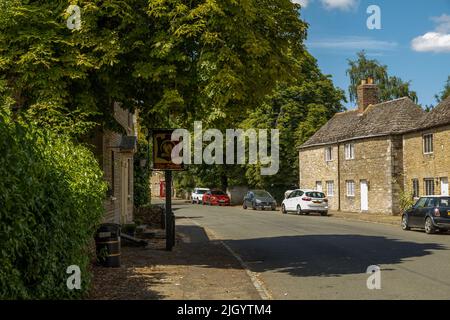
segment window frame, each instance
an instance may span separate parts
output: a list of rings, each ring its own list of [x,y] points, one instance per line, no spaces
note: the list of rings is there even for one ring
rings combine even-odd
[[[331,146],[327,146],[329,147],[325,147],[325,162],[332,162],[333,160],[332,150],[333,150]]]
[[[349,197],[355,197],[356,195],[356,189],[355,191],[356,185],[354,180],[346,180],[346,196]],[[352,186],[350,189],[349,186]],[[349,192],[352,191],[352,193]]]
[[[354,160],[355,158],[355,148],[354,143],[348,143],[344,145],[345,160]]]
[[[413,198],[419,198],[420,196],[420,184],[419,179],[415,178],[413,179],[412,180],[412,186]]]
[[[329,197],[333,197],[334,195],[334,181],[329,180],[331,181],[326,181],[326,186],[327,196]],[[332,191],[330,194],[330,190]],[[330,188],[331,185],[331,190]]]
[[[432,133],[426,133],[428,134],[423,134],[422,138],[423,146],[423,154],[425,155],[429,155],[434,154],[434,134]],[[427,138],[432,138],[429,140],[427,140]],[[428,141],[428,146],[427,144]]]
[[[323,192],[323,185],[322,181],[316,181],[315,184],[315,189],[316,191]],[[320,185],[320,189],[318,188]]]
[[[424,190],[425,196],[434,196],[435,194],[435,179],[433,178],[425,178],[424,181]],[[431,183],[432,188],[431,189],[433,190],[428,190],[429,185],[427,184],[430,183]],[[432,193],[428,192],[431,191],[432,191]]]

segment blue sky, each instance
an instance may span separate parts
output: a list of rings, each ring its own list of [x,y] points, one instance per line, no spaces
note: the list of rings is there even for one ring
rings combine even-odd
[[[434,95],[442,90],[445,82],[450,73],[450,0],[341,0],[292,0],[305,4],[300,11],[302,18],[309,24],[308,39],[306,43],[309,50],[318,61],[319,65],[324,73],[332,75],[335,85],[347,91],[349,81],[345,72],[347,68],[347,59],[356,57],[358,51],[365,49],[369,56],[388,66],[389,74],[401,77],[405,81],[411,81],[412,89],[418,93],[419,103],[425,105],[436,104]],[[366,12],[369,5],[378,5],[381,10],[381,30],[368,30],[366,22],[370,15]],[[348,103],[348,107],[352,109],[352,104]]]

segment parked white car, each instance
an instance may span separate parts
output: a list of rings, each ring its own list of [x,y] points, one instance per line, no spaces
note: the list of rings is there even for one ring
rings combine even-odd
[[[204,194],[211,190],[208,188],[194,188],[192,195],[191,194],[192,204],[198,203],[196,204],[198,204],[202,203],[202,199]]]
[[[291,212],[295,212],[298,214],[308,214],[314,212],[320,213],[322,216],[326,216],[328,213],[328,200],[323,192],[312,190],[302,190],[298,189],[291,192],[288,196],[282,203],[281,209],[284,214]]]

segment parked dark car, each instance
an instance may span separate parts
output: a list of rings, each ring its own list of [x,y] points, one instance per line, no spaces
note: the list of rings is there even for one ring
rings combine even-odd
[[[424,229],[427,234],[431,234],[437,231],[445,232],[450,230],[450,196],[429,196],[425,197],[421,197],[412,208],[405,212],[402,217],[402,230],[410,230],[410,228],[419,228]]]
[[[266,209],[275,211],[277,206],[276,201],[271,194],[264,190],[250,190],[244,198],[243,205],[243,209],[251,208],[255,210],[260,209],[264,210]]]

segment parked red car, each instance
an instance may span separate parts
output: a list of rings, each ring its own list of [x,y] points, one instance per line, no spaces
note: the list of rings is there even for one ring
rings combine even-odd
[[[203,196],[202,201],[203,205],[217,205],[222,206],[222,205],[226,206],[230,205],[230,199],[228,195],[222,191],[220,190],[213,190],[206,192]]]

